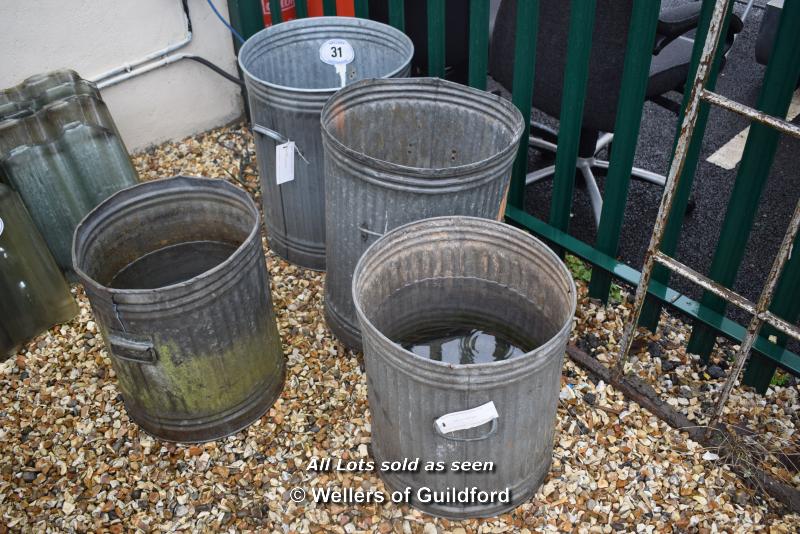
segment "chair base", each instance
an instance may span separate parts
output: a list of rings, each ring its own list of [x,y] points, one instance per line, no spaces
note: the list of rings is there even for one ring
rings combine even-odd
[[[608,170],[609,162],[597,157],[598,153],[613,142],[613,133],[602,133],[597,139],[593,155],[588,157],[578,157],[576,161],[576,168],[581,174],[587,187],[596,225],[599,226],[603,202],[601,194],[594,174],[592,169],[599,169]],[[637,179],[663,187],[666,182],[666,177],[641,168],[634,167],[631,172],[631,177]],[[555,164],[526,174],[526,186],[553,176],[555,172]],[[557,152],[557,145],[551,141],[531,135],[529,139],[529,145],[553,153]],[[542,129],[542,125],[536,124],[536,129]]]

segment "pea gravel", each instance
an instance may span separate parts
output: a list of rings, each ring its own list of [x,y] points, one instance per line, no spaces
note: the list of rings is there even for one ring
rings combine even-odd
[[[626,399],[611,386],[595,381],[567,359],[563,371],[553,466],[544,484],[531,500],[507,514],[487,520],[453,521],[431,518],[408,507],[390,504],[330,505],[291,501],[289,489],[319,487],[385,489],[375,473],[314,473],[305,470],[311,456],[358,460],[369,455],[370,429],[366,382],[358,360],[362,357],[343,348],[327,329],[322,316],[323,275],[289,265],[266,249],[266,262],[272,278],[272,291],[288,365],[285,391],[270,411],[248,429],[226,439],[202,445],[179,445],[162,442],[137,429],[125,412],[108,356],[81,286],[71,288],[80,305],[80,316],[39,335],[0,368],[0,531],[142,531],[218,531],[435,533],[571,532],[798,532],[800,517],[785,513],[743,485],[724,460]],[[143,180],[181,174],[226,178],[248,191],[260,202],[252,139],[241,123],[138,153],[133,159]],[[678,408],[703,425],[702,410],[721,383],[684,352],[688,330],[680,321],[664,314],[660,333],[643,336],[636,346],[633,369]],[[741,426],[750,426],[755,442],[767,451],[756,460],[787,482],[800,485],[797,473],[772,451],[796,447],[798,386],[775,387],[762,397],[743,387],[735,390],[727,418]],[[601,305],[585,297],[585,283],[579,282],[581,297],[572,342],[606,362],[613,358],[627,304]],[[722,347],[711,362],[721,368],[731,347]]]

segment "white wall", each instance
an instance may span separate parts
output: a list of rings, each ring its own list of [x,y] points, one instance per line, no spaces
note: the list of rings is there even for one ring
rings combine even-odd
[[[119,65],[131,62],[183,39],[186,31],[180,0],[2,0],[0,10],[0,88],[16,85],[29,75],[61,68],[72,68],[88,80]],[[188,60],[183,60],[104,89],[102,93],[129,150],[135,151],[164,140],[180,138],[224,124],[241,115],[242,107],[239,88],[204,66]],[[229,31],[215,16],[205,0],[188,0],[194,35],[191,44],[173,53],[188,53],[204,57],[236,76],[236,60]],[[226,0],[213,0],[220,12],[228,19]]]

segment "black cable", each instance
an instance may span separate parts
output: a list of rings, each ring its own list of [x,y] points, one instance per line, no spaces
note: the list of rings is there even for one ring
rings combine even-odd
[[[245,87],[244,82],[240,79],[230,74],[218,66],[212,63],[206,59],[198,56],[190,55],[185,55],[184,57],[191,60],[195,61],[209,68],[221,76],[230,81],[238,85],[243,88]]]
[[[190,34],[192,31],[192,24],[189,11],[188,0],[182,0],[183,9],[186,17],[187,25],[187,29]]]

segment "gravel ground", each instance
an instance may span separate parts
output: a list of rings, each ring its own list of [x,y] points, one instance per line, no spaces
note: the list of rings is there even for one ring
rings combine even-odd
[[[360,356],[344,349],[327,330],[322,316],[323,275],[291,266],[266,250],[266,260],[272,279],[272,292],[288,364],[285,390],[270,412],[247,429],[229,438],[202,445],[178,445],[158,441],[138,429],[125,413],[108,357],[81,287],[72,287],[82,311],[74,321],[49,329],[0,367],[0,531],[212,531],[267,530],[279,532],[505,532],[509,531],[642,532],[796,532],[800,527],[798,515],[783,515],[777,506],[747,489],[713,450],[703,448],[601,382],[596,383],[570,361],[564,363],[553,466],[544,484],[530,501],[497,518],[459,522],[430,518],[406,506],[388,504],[347,506],[292,502],[288,495],[292,487],[385,488],[375,473],[307,473],[307,462],[312,456],[358,459],[369,455],[370,431],[366,381],[359,365]],[[240,124],[139,153],[134,160],[144,180],[181,173],[227,178],[259,197],[251,139]],[[702,425],[701,409],[721,382],[703,377],[713,370],[700,370],[682,350],[688,331],[679,321],[665,315],[661,331],[638,342],[634,368]],[[766,398],[736,388],[728,417],[741,425],[743,416],[765,449],[790,451],[797,419],[798,389],[794,386],[771,389]],[[612,357],[627,304],[603,307],[583,296],[580,302],[573,341],[602,360]],[[758,459],[786,480],[800,486],[797,474],[768,453]],[[723,371],[725,354],[721,351],[714,362]]]

